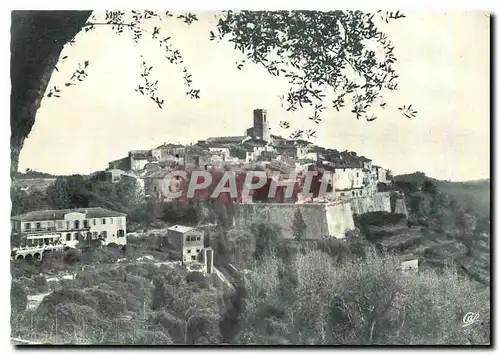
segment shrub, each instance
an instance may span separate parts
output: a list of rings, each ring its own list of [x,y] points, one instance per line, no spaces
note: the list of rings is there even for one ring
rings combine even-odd
[[[196,283],[197,286],[201,288],[206,288],[210,285],[209,284],[206,278],[202,272],[196,271],[194,271],[189,273],[186,277],[186,281]]]
[[[81,257],[81,253],[80,251],[76,249],[70,248],[64,253],[63,259],[66,264],[71,265],[75,264],[80,261]]]
[[[101,315],[108,318],[115,318],[119,316],[126,311],[126,305],[125,300],[122,295],[112,291],[108,291],[97,289],[93,289],[88,292],[96,301],[96,311]]]
[[[23,285],[19,282],[14,280],[11,284],[10,297],[11,301],[11,305],[12,311],[17,313],[25,311],[27,307],[28,303],[27,294]]]
[[[43,275],[35,275],[33,279],[35,288],[37,292],[42,293],[47,292],[49,288],[48,287],[46,279]]]

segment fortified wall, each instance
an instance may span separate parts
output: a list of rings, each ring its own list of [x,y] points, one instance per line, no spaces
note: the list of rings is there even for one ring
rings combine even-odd
[[[311,203],[303,204],[269,203],[241,204],[235,205],[234,226],[239,227],[259,222],[277,224],[282,228],[283,237],[287,239],[294,239],[293,226],[298,210],[305,224],[304,239],[317,239],[326,236],[332,236],[340,239],[345,238],[345,232],[354,229],[354,223],[350,205],[347,201],[336,201],[331,203]]]
[[[381,192],[373,195],[361,197],[352,198],[348,200],[351,206],[352,214],[357,215],[372,212],[391,212],[391,207],[390,192]]]
[[[289,239],[295,238],[293,225],[297,215],[300,214],[305,224],[304,239],[316,239],[327,236],[331,236],[340,239],[345,238],[346,232],[355,228],[353,216],[366,213],[383,211],[383,212],[407,214],[406,207],[401,196],[393,196],[388,192],[373,195],[325,203],[306,203],[302,204],[286,203],[268,203],[236,204],[234,214],[234,227],[242,227],[257,222],[277,224],[281,226],[284,238]]]

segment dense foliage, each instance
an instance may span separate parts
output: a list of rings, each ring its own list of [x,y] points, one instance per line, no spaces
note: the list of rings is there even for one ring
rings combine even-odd
[[[266,257],[246,278],[246,310],[240,315],[241,329],[233,341],[240,344],[301,344],[305,345],[324,344],[381,345],[487,344],[490,340],[489,291],[457,275],[451,268],[442,272],[426,271],[409,275],[401,274],[396,260],[390,257],[369,257],[362,262],[350,261],[337,266],[328,255],[318,251],[309,251],[286,263],[274,256]],[[469,327],[462,327],[462,319],[472,308],[481,315],[481,322]]]

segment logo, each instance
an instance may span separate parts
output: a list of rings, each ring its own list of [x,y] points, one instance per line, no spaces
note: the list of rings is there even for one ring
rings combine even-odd
[[[463,323],[462,327],[465,327],[470,325],[478,321],[480,316],[478,313],[477,313],[470,312],[466,313],[463,319]]]
[[[247,197],[254,192],[265,187],[267,198],[274,198],[283,192],[286,199],[293,196],[294,192],[300,192],[305,198],[314,196],[323,197],[327,195],[327,188],[332,185],[333,178],[329,172],[319,174],[315,171],[307,171],[304,175],[299,177],[295,173],[287,174],[282,174],[276,171],[271,174],[261,171],[247,171],[242,174],[237,174],[233,171],[217,172],[213,173],[202,170],[196,170],[189,173],[185,171],[174,171],[162,173],[160,177],[159,193],[162,200],[169,199],[177,199],[182,197],[193,198],[199,193],[208,194],[212,198],[217,198],[224,193],[229,193],[232,198]]]

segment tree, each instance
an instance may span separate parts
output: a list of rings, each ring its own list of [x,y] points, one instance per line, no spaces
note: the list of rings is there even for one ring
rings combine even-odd
[[[39,191],[36,190],[29,193],[15,188],[11,188],[11,198],[12,204],[11,215],[16,215],[21,214],[35,210],[41,210],[50,208],[48,203],[45,195]]]
[[[489,290],[461,277],[453,269],[446,269],[441,272],[422,270],[417,274],[405,277],[398,268],[397,260],[390,256],[380,257],[372,254],[363,261],[348,261],[339,266],[334,265],[331,258],[319,251],[308,251],[297,256],[288,266],[287,275],[292,277],[293,283],[283,277],[280,260],[274,256],[267,256],[245,277],[247,293],[245,310],[241,317],[240,328],[234,342],[241,344],[372,345],[485,344],[490,341],[490,333],[487,328],[490,320]],[[462,327],[462,319],[471,306],[480,314],[484,314],[483,324],[476,327]]]
[[[254,258],[259,261],[264,255],[272,254],[279,245],[280,233],[279,227],[274,225],[269,225],[262,223],[255,223],[250,228],[256,240]]]
[[[295,212],[294,217],[292,228],[293,234],[298,241],[300,241],[304,238],[306,227],[307,227],[303,218],[301,211],[297,208]]]
[[[12,11],[11,43],[11,79],[12,83],[11,100],[11,171],[17,171],[19,155],[25,139],[30,132],[35,120],[36,113],[40,105],[53,71],[56,66],[63,47],[80,31],[90,15],[92,11]]]
[[[216,15],[218,21],[216,27],[210,33],[210,39],[219,41],[228,40],[245,58],[236,64],[238,69],[242,69],[246,60],[262,65],[273,75],[287,78],[290,90],[281,97],[287,110],[292,111],[309,105],[313,111],[309,118],[312,123],[317,124],[321,121],[321,113],[328,105],[339,111],[349,100],[356,119],[365,118],[368,122],[376,119],[375,114],[367,111],[376,106],[383,109],[389,106],[383,99],[383,92],[397,89],[397,75],[392,66],[396,59],[393,45],[384,33],[378,29],[377,22],[398,19],[405,17],[400,11],[370,13],[358,11],[222,11]],[[169,12],[163,13],[151,11],[133,11],[127,14],[121,11],[106,11],[104,19],[100,20],[89,11],[12,11],[11,62],[12,91],[11,96],[11,173],[17,171],[19,155],[25,139],[29,134],[35,121],[36,113],[45,94],[52,73],[61,59],[60,55],[64,45],[73,43],[76,35],[83,30],[89,31],[99,27],[109,27],[119,35],[128,30],[134,42],[138,42],[147,32],[164,51],[168,62],[181,67],[188,97],[199,98],[200,92],[191,86],[193,81],[178,50],[173,48],[169,37],[162,34],[161,28],[155,26],[149,33],[141,26],[151,19],[167,19],[175,16]],[[151,68],[144,59],[141,67],[143,82],[137,86],[136,91],[150,98],[161,108],[165,100],[158,98],[157,82],[151,78]],[[75,71],[73,77],[63,85],[69,87],[86,78],[89,61],[84,61]],[[291,137],[315,137],[315,129],[298,129],[291,133]],[[189,25],[198,20],[195,14],[183,13],[174,18]],[[407,117],[414,117],[416,112],[411,105],[405,105],[397,108]],[[47,97],[60,97],[61,88],[56,86],[49,89]],[[369,42],[379,46],[383,52],[380,56],[370,49]]]
[[[79,175],[72,175],[70,176],[57,178],[53,185],[49,186],[46,193],[48,201],[52,207],[57,209],[76,208],[80,208],[89,207],[90,203],[93,199],[92,192],[88,189],[87,182],[83,176]]]

